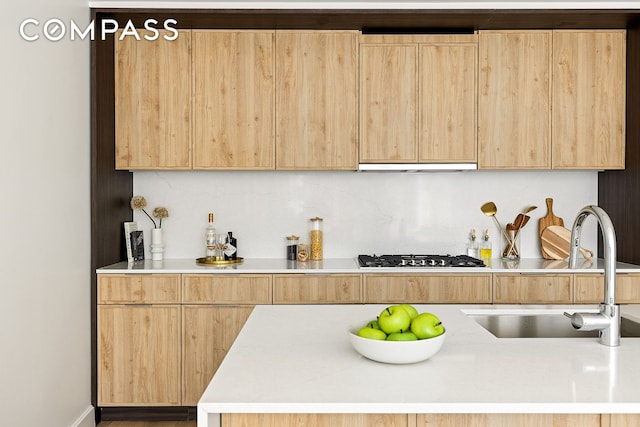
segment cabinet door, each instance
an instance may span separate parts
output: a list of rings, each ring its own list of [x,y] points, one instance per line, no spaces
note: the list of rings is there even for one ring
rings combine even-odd
[[[572,274],[494,274],[494,303],[537,303],[558,304],[562,303],[571,304],[573,300],[572,285]]]
[[[311,414],[297,413],[293,414],[279,413],[275,414],[261,413],[257,414],[249,413],[243,413],[237,414],[230,413],[221,415],[222,425],[226,427],[242,427],[249,426],[272,427],[295,426],[334,427],[415,427],[415,414]]]
[[[276,169],[338,169],[357,170],[358,65],[357,61],[358,31],[276,31]]]
[[[551,119],[550,101],[551,89],[550,79],[551,53],[551,31],[480,31],[479,36],[478,164],[481,169],[550,169]]]
[[[132,306],[98,305],[97,338],[98,406],[139,406],[180,405],[180,306]]]
[[[406,162],[416,162],[418,155],[417,135],[418,125],[417,121],[418,107],[418,44],[413,44],[362,44],[360,48],[360,140],[359,149],[360,163]]]
[[[361,303],[361,276],[357,274],[347,274],[343,275],[337,274],[326,275],[312,274],[307,275],[301,274],[285,274],[274,276],[274,281],[273,304],[327,304],[350,303]]]
[[[476,162],[477,157],[476,140],[477,129],[476,125],[477,115],[476,88],[477,72],[477,42],[468,45],[446,44],[420,44],[420,115],[419,162]]]
[[[99,274],[98,279],[97,300],[99,304],[157,304],[180,303],[180,274]]]
[[[426,274],[422,275],[374,274],[366,274],[364,278],[364,303],[491,303],[491,274]]]
[[[194,169],[275,169],[274,58],[274,31],[231,31],[193,30],[194,109],[193,114],[194,127],[193,162]]]
[[[554,169],[624,169],[625,161],[625,146],[626,30],[554,30],[553,35],[553,147],[552,155]]]
[[[174,40],[167,40],[162,37],[169,32],[160,31],[160,37],[152,41],[148,41],[143,37],[151,33],[144,30],[138,30],[141,40],[131,36],[124,37],[122,41],[118,40],[120,33],[116,34],[115,47],[115,119],[116,169],[191,169],[191,31],[180,29],[178,38]]]
[[[195,406],[223,360],[252,311],[254,306],[196,306],[184,305],[183,310],[183,327],[182,358],[183,362],[182,405],[187,406]]]
[[[576,274],[574,278],[575,288],[575,303],[599,303],[603,301],[604,295],[604,274]],[[640,274],[630,274],[618,273],[616,276],[616,294],[615,292],[616,303],[625,304],[636,304],[640,303]]]
[[[183,303],[190,304],[272,304],[272,276],[267,274],[256,275],[246,274],[221,275],[217,274],[205,274],[193,275],[185,274],[183,278]]]
[[[463,427],[480,426],[503,427],[536,427],[543,426],[566,427],[601,427],[601,418],[600,414],[417,414],[417,427],[429,427],[433,426],[444,427]]]

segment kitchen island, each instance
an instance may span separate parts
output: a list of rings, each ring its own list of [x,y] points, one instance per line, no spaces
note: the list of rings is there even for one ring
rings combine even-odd
[[[567,306],[415,305],[420,312],[429,311],[439,316],[447,330],[446,341],[441,351],[429,360],[415,364],[392,365],[375,362],[360,356],[349,343],[346,329],[375,318],[386,305],[339,305],[271,306],[265,305],[256,307],[198,403],[198,427],[235,425],[233,417],[239,417],[238,422],[280,423],[285,414],[371,414],[396,414],[395,418],[376,419],[384,425],[426,425],[432,415],[453,414],[585,414],[579,425],[600,425],[600,414],[640,414],[640,338],[622,338],[620,346],[612,348],[600,345],[595,338],[497,338],[473,320],[468,314],[484,310],[537,310],[572,311],[597,310],[595,306]],[[623,306],[623,314],[638,319],[640,312],[638,305]]]

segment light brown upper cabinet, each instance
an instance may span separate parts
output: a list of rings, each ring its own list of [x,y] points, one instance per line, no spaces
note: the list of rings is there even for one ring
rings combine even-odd
[[[552,31],[536,30],[534,31],[479,31],[479,40],[478,151],[478,167],[484,169],[549,169],[551,165],[551,54]]]
[[[477,34],[466,35],[361,35],[360,61],[360,163],[383,163],[476,162],[476,120]]]
[[[193,169],[275,169],[275,121],[274,102],[275,98],[274,63],[275,31],[237,31],[193,30],[193,130],[194,134],[193,151]]]
[[[191,169],[191,30],[180,30],[176,40],[166,40],[163,36],[169,32],[160,31],[160,37],[150,41],[145,39],[144,35],[151,35],[149,31],[137,30],[141,37],[139,41],[134,36],[125,36],[121,42],[118,33],[115,38],[115,127],[116,169]]]
[[[553,125],[552,164],[554,169],[624,169],[625,161],[625,140],[626,30],[554,30],[553,35]]]
[[[357,169],[358,66],[357,59],[359,31],[276,31],[276,108],[276,169],[338,169],[353,170]]]

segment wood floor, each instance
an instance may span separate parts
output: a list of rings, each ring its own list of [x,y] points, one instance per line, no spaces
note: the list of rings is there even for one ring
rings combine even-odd
[[[196,427],[198,422],[194,421],[103,421],[98,424],[98,427]]]

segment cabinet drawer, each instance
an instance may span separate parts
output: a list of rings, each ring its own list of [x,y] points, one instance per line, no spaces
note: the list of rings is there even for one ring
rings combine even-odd
[[[413,275],[381,274],[379,275],[365,275],[365,303],[491,303],[491,274],[435,274]]]
[[[361,276],[357,274],[347,275],[320,275],[286,274],[286,275],[274,275],[274,304],[314,304],[357,303],[361,303]]]
[[[574,279],[575,287],[575,303],[599,303],[603,301],[604,293],[604,274],[576,274]],[[635,304],[640,303],[640,274],[619,274],[616,275],[616,294],[615,292],[616,303],[631,303]]]
[[[537,275],[519,274],[494,274],[494,303],[565,303],[569,304],[573,302],[572,287],[572,274],[541,274]]]
[[[196,304],[200,303],[207,304],[271,304],[272,298],[272,293],[271,289],[272,279],[272,275],[251,275],[247,274],[237,275],[227,275],[209,274],[205,275],[183,275],[183,303]]]
[[[98,304],[156,304],[179,303],[180,299],[180,274],[120,274],[116,275],[102,274],[98,276],[98,290],[97,292]]]

